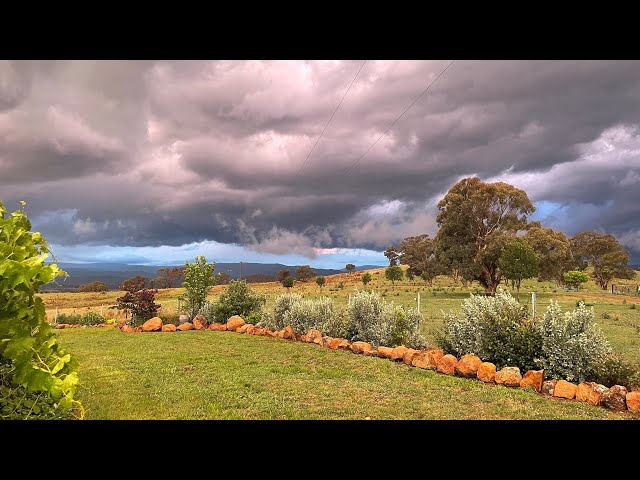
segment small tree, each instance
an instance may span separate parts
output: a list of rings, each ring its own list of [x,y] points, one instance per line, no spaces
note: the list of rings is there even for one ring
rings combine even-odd
[[[355,270],[356,266],[353,264],[350,263],[346,264],[346,269],[349,274],[350,274]]]
[[[100,281],[95,281],[87,284],[82,285],[77,289],[81,292],[105,292],[109,290],[109,287],[104,283]]]
[[[385,276],[388,280],[392,281],[393,289],[395,289],[395,281],[400,281],[403,277],[403,272],[400,266],[396,265],[393,265],[386,268],[385,272]]]
[[[370,273],[368,272],[362,276],[362,281],[365,286],[366,287],[368,283],[372,280],[372,277]]]
[[[288,269],[283,269],[279,271],[278,271],[276,275],[276,280],[281,283],[285,278],[290,276],[290,270]]]
[[[314,277],[317,273],[308,265],[304,265],[302,266],[298,266],[296,269],[296,278],[300,281],[307,281]]]
[[[517,297],[519,300],[519,290],[523,279],[531,278],[537,275],[539,270],[538,266],[539,262],[538,257],[532,247],[521,239],[517,239],[506,244],[503,248],[498,263],[504,277],[512,281],[516,288],[517,292]]]
[[[125,289],[126,293],[122,296],[117,298],[117,309],[122,310],[127,310],[131,312],[131,322],[135,324],[143,322],[155,316],[161,305],[154,303],[157,290],[153,289],[140,288],[141,283],[127,283]]]
[[[316,277],[316,283],[320,288],[322,292],[322,287],[325,285],[326,281],[325,277],[323,276],[320,276]]]
[[[195,263],[185,262],[186,269],[185,274],[185,280],[182,284],[186,291],[180,298],[186,303],[190,318],[194,318],[205,303],[207,295],[209,291],[215,283],[216,278],[213,273],[215,269],[215,262],[208,264],[204,256],[197,256]]]
[[[566,284],[575,286],[578,291],[581,283],[586,283],[589,279],[587,274],[579,270],[573,270],[565,273],[563,277]]]
[[[284,287],[288,289],[292,288],[294,284],[294,280],[293,277],[289,276],[287,276],[281,282],[283,286]]]

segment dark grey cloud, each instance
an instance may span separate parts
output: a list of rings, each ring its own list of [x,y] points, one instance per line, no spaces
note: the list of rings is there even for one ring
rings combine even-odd
[[[504,179],[524,189],[545,208],[546,222],[571,234],[584,229],[598,229],[616,234],[636,255],[640,255],[640,61],[469,61],[459,60],[371,151],[347,177],[345,171],[449,62],[445,61],[368,61],[299,177],[295,174],[362,62],[358,61],[194,61],[0,62],[0,195],[8,204],[26,198],[35,223],[55,242],[67,245],[90,242],[114,245],[175,245],[204,240],[246,244],[259,251],[278,253],[293,251],[311,256],[314,248],[350,247],[379,249],[407,235],[435,232],[436,201],[461,177],[477,173],[483,179]]]

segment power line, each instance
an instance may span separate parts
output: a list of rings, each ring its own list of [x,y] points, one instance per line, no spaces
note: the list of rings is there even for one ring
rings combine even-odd
[[[306,164],[311,154],[315,148],[338,109],[351,88],[357,77],[364,66],[367,60],[365,60],[354,77],[351,83],[338,104],[332,114],[324,128],[305,159],[300,167],[297,172],[295,177],[297,177]]]
[[[436,83],[437,81],[455,61],[454,59],[448,66],[444,69],[440,73],[422,92],[404,111],[400,116],[396,118],[390,126],[380,136],[379,138],[372,143],[362,156],[361,156],[346,170],[344,175],[348,175],[355,167],[360,161],[386,133],[388,133],[390,130],[406,113],[422,96],[422,95],[428,91],[430,87]]]

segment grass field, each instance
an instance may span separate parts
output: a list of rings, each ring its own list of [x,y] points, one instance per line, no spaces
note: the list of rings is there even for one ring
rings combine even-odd
[[[520,295],[521,302],[530,306],[532,290],[537,292],[537,316],[541,316],[552,298],[557,300],[565,310],[575,308],[577,301],[582,299],[594,305],[596,320],[616,351],[624,355],[629,360],[640,364],[640,296],[615,295],[602,291],[591,279],[580,292],[566,292],[550,283],[528,280],[523,283]],[[371,270],[373,278],[367,289],[379,291],[386,300],[407,306],[415,305],[418,291],[421,295],[421,311],[424,317],[422,332],[430,343],[434,342],[435,334],[442,324],[443,312],[458,311],[462,302],[471,292],[482,293],[483,289],[476,284],[468,288],[457,285],[448,277],[438,277],[432,287],[427,287],[421,280],[396,282],[395,290],[384,278],[384,269]],[[102,313],[106,316],[123,318],[123,312],[108,309],[123,292],[112,291],[105,293],[40,293],[45,303],[49,320],[53,321],[56,305],[59,312],[81,313],[91,309]],[[312,281],[308,283],[297,282],[291,291],[310,297],[329,296],[340,305],[346,306],[349,294],[363,287],[361,280],[361,271],[353,274],[343,274],[326,277],[328,283],[322,290]],[[155,301],[163,306],[158,314],[176,313],[178,296],[184,292],[182,288],[160,290]],[[288,291],[277,282],[250,284],[256,290],[266,295],[268,308],[277,296]],[[225,287],[217,286],[212,289],[210,299],[215,300]],[[344,288],[337,288],[340,282],[344,283]]]
[[[318,346],[272,338],[213,331],[192,331],[175,333],[125,334],[116,329],[56,330],[59,339],[80,361],[78,398],[83,401],[88,419],[364,419],[368,417],[375,419],[630,419],[639,417],[628,413],[616,414],[584,403],[544,397],[528,391],[484,384],[478,381],[451,377],[382,359],[329,350]]]

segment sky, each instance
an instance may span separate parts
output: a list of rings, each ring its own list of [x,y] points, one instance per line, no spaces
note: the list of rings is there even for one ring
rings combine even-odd
[[[24,199],[34,229],[43,233],[60,262],[114,262],[157,265],[181,264],[199,254],[218,262],[242,261],[341,268],[348,262],[358,265],[386,265],[382,250],[408,236],[437,233],[436,204],[459,179],[477,174],[483,181],[504,181],[525,190],[538,209],[531,218],[571,236],[586,229],[614,234],[640,264],[640,61],[503,61],[457,60],[365,156],[349,169],[452,60],[366,60],[330,61],[224,61],[0,61],[0,198],[11,211]],[[351,82],[351,87],[308,159],[310,152]]]

